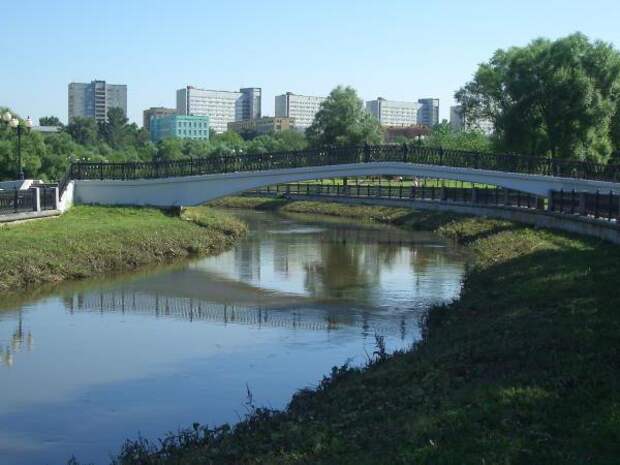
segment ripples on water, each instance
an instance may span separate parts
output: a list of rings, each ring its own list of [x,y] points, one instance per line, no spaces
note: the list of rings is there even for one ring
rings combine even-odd
[[[247,383],[257,404],[282,409],[296,389],[314,385],[334,366],[349,362],[360,365],[374,349],[374,334],[383,335],[390,351],[406,347],[419,338],[419,316],[431,305],[453,299],[458,293],[465,262],[461,253],[432,234],[405,232],[395,228],[356,224],[334,219],[246,212],[238,214],[252,226],[248,238],[225,254],[148,272],[60,286],[50,295],[23,304],[5,304],[0,313],[0,381],[3,387],[0,409],[0,463],[21,464],[63,463],[74,453],[83,462],[108,463],[109,454],[117,451],[122,441],[139,433],[152,439],[197,421],[212,424],[237,420],[242,413]]]

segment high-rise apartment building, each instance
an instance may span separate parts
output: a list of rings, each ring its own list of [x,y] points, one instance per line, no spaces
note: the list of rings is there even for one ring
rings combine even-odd
[[[148,131],[150,131],[150,121],[152,117],[170,116],[176,114],[176,109],[171,108],[159,107],[152,107],[143,111],[143,127]]]
[[[420,107],[419,102],[410,102],[386,100],[380,97],[375,100],[366,102],[366,110],[378,120],[382,126],[403,127],[413,126],[417,124],[418,111]]]
[[[121,108],[124,114],[127,115],[127,85],[120,85],[108,84],[104,81],[99,80],[95,80],[89,83],[75,83],[73,82],[68,85],[68,119],[70,123],[76,117],[94,118],[98,122],[106,122],[108,110],[114,107]]]
[[[262,92],[261,88],[241,88],[240,91],[243,95],[242,104],[242,116],[241,120],[249,120],[261,118],[261,108]]]
[[[485,135],[490,135],[494,133],[494,125],[492,121],[488,119],[467,119],[463,113],[463,109],[461,105],[458,105],[450,107],[450,124],[454,130],[475,129],[482,131]]]
[[[237,92],[210,90],[188,86],[182,89],[177,90],[177,106],[176,111],[178,115],[209,116],[210,125],[218,134],[227,131],[227,123],[231,122],[257,118],[261,117],[261,88],[245,88]]]
[[[292,118],[295,122],[295,128],[299,130],[304,130],[309,127],[312,123],[316,114],[319,111],[321,103],[327,98],[322,97],[298,95],[288,92],[286,94],[280,95],[275,97],[275,117]]]
[[[439,99],[431,98],[425,98],[423,99],[419,99],[418,102],[420,106],[418,113],[418,118],[417,123],[431,128],[439,123]]]
[[[174,114],[150,118],[150,137],[153,142],[157,142],[164,139],[171,138],[196,139],[209,140],[209,117],[205,116],[198,116],[178,115]]]

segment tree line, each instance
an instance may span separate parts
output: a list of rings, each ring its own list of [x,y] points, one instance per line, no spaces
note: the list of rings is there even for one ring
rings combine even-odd
[[[620,152],[620,53],[611,44],[600,41],[592,41],[582,34],[577,33],[557,40],[537,39],[526,46],[496,51],[489,61],[480,65],[471,80],[455,93],[456,100],[462,105],[465,118],[471,121],[486,119],[493,123],[496,132],[490,137],[475,129],[454,130],[445,120],[433,128],[421,143],[430,146],[485,152],[511,152],[566,159],[589,160],[604,163],[620,161],[614,154]],[[210,140],[168,139],[155,143],[151,142],[147,131],[128,121],[121,109],[110,108],[106,123],[98,123],[88,118],[76,118],[64,127],[55,116],[40,118],[40,126],[61,126],[59,133],[45,134],[34,132],[22,137],[22,154],[24,169],[28,178],[59,179],[72,161],[136,161],[169,160],[234,153],[240,154],[292,150],[331,145],[381,144],[385,135],[378,121],[364,110],[364,103],[353,88],[338,86],[329,94],[305,134],[290,130],[245,139],[233,131],[211,135]],[[0,124],[0,179],[10,179],[16,175],[15,131]],[[398,142],[413,142],[401,138]]]

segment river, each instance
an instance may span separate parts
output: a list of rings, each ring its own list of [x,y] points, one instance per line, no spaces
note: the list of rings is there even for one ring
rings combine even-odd
[[[383,336],[389,352],[407,347],[420,338],[419,318],[430,305],[450,301],[458,295],[466,262],[462,251],[432,234],[328,218],[241,211],[235,213],[250,225],[250,235],[231,250],[220,255],[127,275],[59,285],[49,293],[15,303],[0,302],[0,464],[15,465],[63,464],[74,454],[83,463],[106,464],[126,438],[144,437],[154,439],[197,422],[210,425],[237,421],[245,415],[248,388],[256,405],[283,409],[297,389],[315,386],[335,365],[365,363],[375,349],[375,335]]]

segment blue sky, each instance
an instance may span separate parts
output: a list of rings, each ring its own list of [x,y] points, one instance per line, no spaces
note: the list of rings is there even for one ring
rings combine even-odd
[[[325,95],[337,84],[353,85],[365,100],[381,96],[392,99],[413,100],[431,96],[441,98],[441,117],[447,119],[454,91],[470,78],[478,63],[486,61],[496,49],[525,44],[539,36],[557,38],[578,30],[620,47],[620,2],[616,0],[511,0],[457,0],[289,1],[127,0],[34,0],[20,1],[0,0],[0,103],[32,118],[52,114],[67,119],[67,83],[97,79],[128,84],[128,112],[131,120],[141,123],[141,110],[151,106],[175,106],[175,90],[189,84],[205,88],[235,90],[246,85],[263,88],[263,114],[273,114],[274,96],[287,91],[311,95]]]

